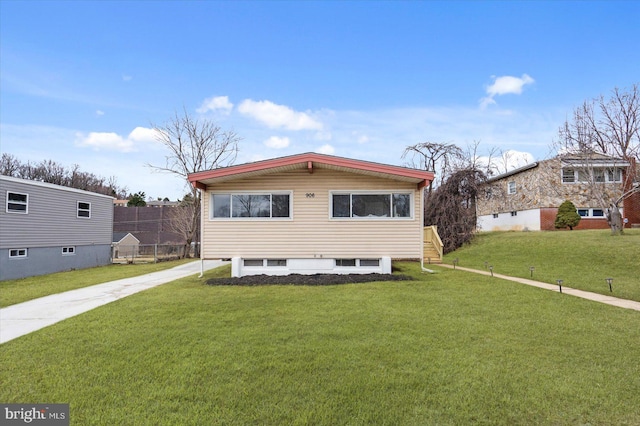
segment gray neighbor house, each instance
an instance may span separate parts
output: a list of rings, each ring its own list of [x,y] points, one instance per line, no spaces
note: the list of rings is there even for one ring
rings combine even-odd
[[[5,176],[0,176],[0,196],[5,204],[0,210],[0,280],[12,279],[104,265],[111,263],[112,226],[113,222],[113,197],[57,185]]]

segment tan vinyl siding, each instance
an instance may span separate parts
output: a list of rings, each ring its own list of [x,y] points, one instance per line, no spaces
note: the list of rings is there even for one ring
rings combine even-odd
[[[393,258],[420,258],[422,251],[421,239],[422,227],[420,192],[413,183],[321,169],[314,169],[312,174],[306,171],[295,171],[228,182],[208,188],[203,200],[204,233],[203,240],[203,255],[207,258],[253,257],[260,258],[360,258],[389,256]],[[388,191],[411,192],[413,196],[413,218],[391,219],[330,219],[330,191]],[[248,219],[210,220],[211,192],[233,193],[243,191],[292,191],[293,202],[292,219]]]

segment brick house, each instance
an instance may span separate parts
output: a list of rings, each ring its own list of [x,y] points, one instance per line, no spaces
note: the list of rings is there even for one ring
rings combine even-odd
[[[559,205],[566,200],[572,201],[582,218],[576,229],[608,229],[606,206],[610,201],[618,198],[626,191],[639,183],[633,181],[635,173],[628,173],[634,165],[616,158],[599,155],[584,156],[578,155],[563,155],[550,159],[533,163],[489,179],[477,200],[478,230],[483,231],[516,230],[552,230]],[[640,194],[637,193],[623,201],[620,206],[623,217],[627,219],[626,227],[640,227]]]

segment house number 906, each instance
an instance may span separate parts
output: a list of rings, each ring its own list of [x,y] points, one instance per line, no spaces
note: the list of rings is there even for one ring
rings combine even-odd
[[[309,198],[313,198],[315,197],[315,193],[306,193],[306,197]]]

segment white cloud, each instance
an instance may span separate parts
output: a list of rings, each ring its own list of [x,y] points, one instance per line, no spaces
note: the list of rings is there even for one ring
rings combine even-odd
[[[142,142],[153,143],[157,141],[157,134],[156,130],[149,128],[141,127],[137,127],[129,134],[128,139],[134,142]]]
[[[141,146],[151,144],[155,142],[155,132],[152,128],[136,127],[126,138],[113,132],[91,132],[87,134],[76,132],[76,146],[83,147],[90,147],[97,151],[103,150],[123,152],[126,153],[138,151]]]
[[[272,128],[282,128],[290,130],[321,130],[323,126],[322,123],[313,118],[306,112],[297,112],[286,106],[282,105],[278,105],[270,101],[254,101],[250,99],[246,99],[238,106],[238,111],[246,115],[250,116]]]
[[[290,145],[290,141],[288,137],[284,137],[272,136],[270,138],[265,141],[264,140],[264,145],[270,148],[276,149],[280,149],[288,147]]]
[[[332,155],[335,153],[335,149],[332,145],[328,144],[326,144],[320,147],[315,150],[316,153],[331,155]]]
[[[220,110],[228,114],[233,108],[233,104],[229,100],[228,96],[218,96],[216,97],[206,98],[202,103],[200,107],[196,110],[198,113],[203,114],[209,111],[213,111]]]
[[[520,77],[508,76],[492,77],[495,81],[485,89],[488,96],[481,99],[480,104],[481,108],[485,108],[489,105],[496,103],[494,99],[495,96],[499,96],[507,94],[521,94],[525,85],[533,84],[535,80],[527,74],[524,74]]]
[[[484,156],[477,157],[479,164],[485,166],[490,163],[489,168],[494,176],[502,174],[519,168],[535,162],[535,158],[531,153],[509,149],[502,152],[500,156],[495,156],[491,158]]]
[[[91,132],[87,135],[80,132],[76,134],[76,145],[83,147],[91,147],[97,150],[113,150],[123,152],[130,152],[134,150],[132,141],[122,138],[122,136],[112,132]]]
[[[104,111],[100,110],[96,110],[96,116],[102,116],[106,113]]]

